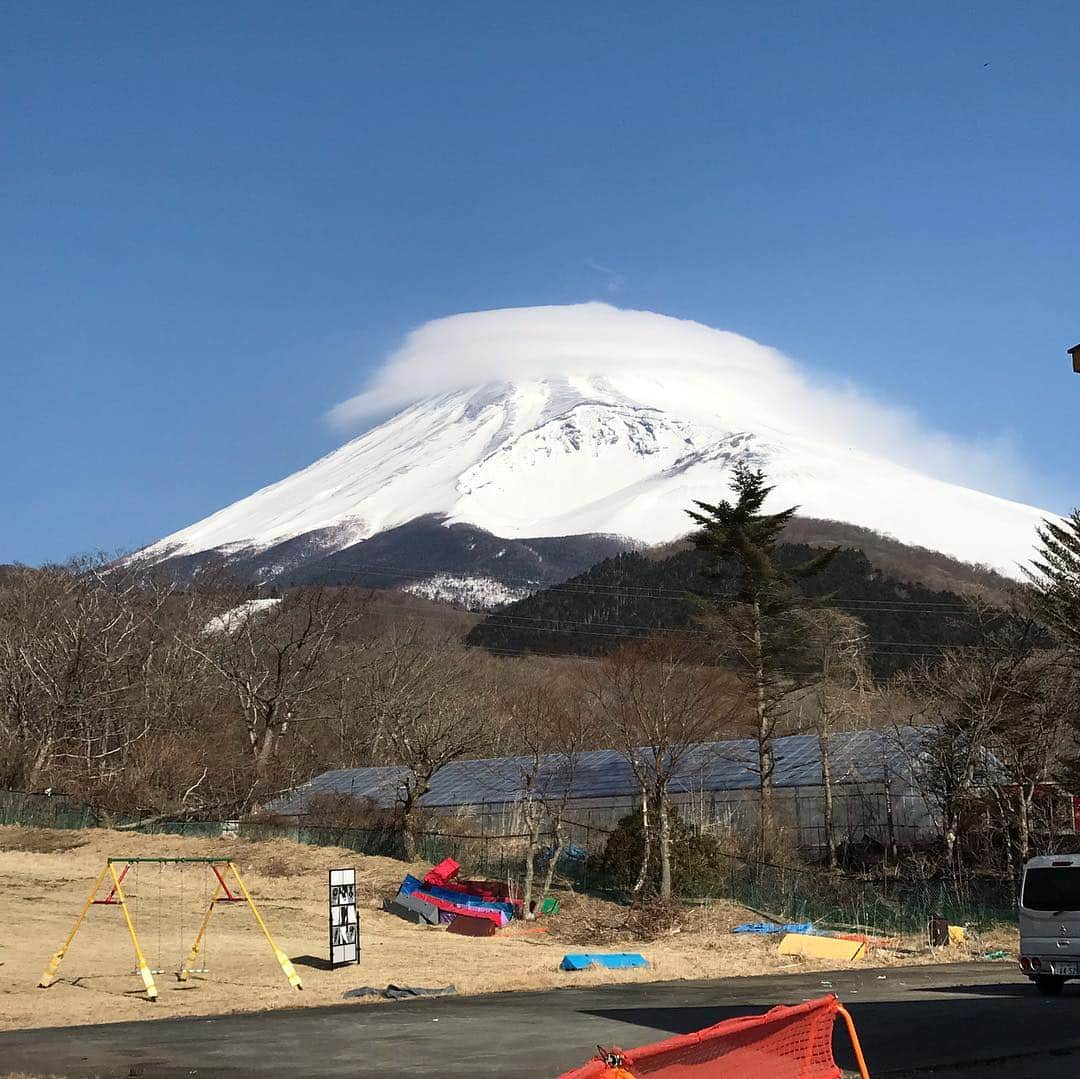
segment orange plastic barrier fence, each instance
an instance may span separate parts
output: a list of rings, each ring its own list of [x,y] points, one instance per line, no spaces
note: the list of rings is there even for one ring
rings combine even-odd
[[[842,1073],[832,1055],[833,1024],[839,1014],[845,1021],[861,1076],[870,1079],[851,1017],[833,994],[820,999],[793,1006],[778,1006],[763,1015],[730,1019],[695,1033],[678,1036],[634,1050],[606,1050],[582,1067],[563,1074],[560,1079],[754,1079],[840,1079]]]

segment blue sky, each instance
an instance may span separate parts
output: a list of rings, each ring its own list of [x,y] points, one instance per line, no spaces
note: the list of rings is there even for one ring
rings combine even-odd
[[[959,438],[1006,444],[1027,466],[1026,499],[1059,511],[1075,503],[1080,384],[1063,350],[1080,339],[1080,90],[1075,77],[1080,17],[1075,3],[798,4],[758,2],[717,4],[19,4],[0,6],[0,507],[0,561],[42,562],[85,550],[131,548],[180,527],[308,463],[343,439],[324,419],[416,325],[463,310],[598,300],[699,320],[775,346],[825,377],[841,378]]]

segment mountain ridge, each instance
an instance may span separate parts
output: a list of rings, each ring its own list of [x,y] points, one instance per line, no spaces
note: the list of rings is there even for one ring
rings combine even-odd
[[[626,552],[600,562],[583,573],[487,613],[465,636],[466,643],[498,654],[596,657],[606,655],[623,644],[659,632],[699,633],[691,592],[715,592],[719,586],[714,559],[688,544],[672,552]],[[861,620],[867,630],[867,662],[876,678],[884,679],[919,662],[935,660],[943,648],[975,645],[984,626],[972,594],[932,587],[885,573],[858,548],[840,547],[820,572],[799,582],[798,588],[812,601],[841,609]],[[775,552],[782,568],[802,564],[820,552],[820,547],[790,540],[781,542]],[[998,581],[985,574],[987,590],[977,598],[987,601]],[[998,621],[1013,618],[1001,603],[991,617]],[[728,583],[734,586],[738,570],[731,565]]]
[[[421,400],[301,470],[137,552],[134,559],[191,574],[213,564],[260,584],[311,580],[314,570],[332,575],[365,544],[392,548],[395,560],[410,557],[399,530],[413,528],[421,549],[445,548],[445,561],[427,558],[422,567],[432,575],[469,572],[504,581],[498,548],[510,544],[516,558],[546,564],[531,582],[537,586],[553,583],[555,574],[581,572],[584,557],[677,540],[689,530],[685,509],[696,500],[715,501],[725,497],[731,471],[740,464],[763,469],[776,487],[769,506],[798,505],[805,516],[844,521],[1016,577],[1034,542],[1044,511],[940,480],[834,440],[808,416],[799,430],[790,417],[782,429],[765,402],[716,398],[724,380],[677,370],[573,375],[490,383]],[[468,542],[481,542],[491,555],[485,563],[468,556]],[[429,527],[433,521],[453,534],[440,540]]]

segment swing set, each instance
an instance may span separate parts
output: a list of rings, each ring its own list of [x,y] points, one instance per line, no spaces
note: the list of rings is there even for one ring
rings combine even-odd
[[[161,966],[161,925],[164,870],[167,865],[181,867],[179,912],[180,958],[175,974],[178,981],[186,982],[191,974],[208,974],[206,934],[214,908],[220,904],[246,903],[290,985],[302,991],[303,985],[287,955],[276,944],[270,933],[233,861],[226,858],[194,857],[178,858],[133,857],[129,858],[108,858],[67,939],[50,960],[39,983],[40,988],[47,988],[55,982],[58,969],[92,905],[119,906],[132,941],[139,972],[150,1002],[159,996],[153,975],[166,973]],[[139,898],[138,881],[140,866],[158,865],[158,965],[153,968],[149,965],[137,933]],[[185,957],[183,915],[183,869],[190,864],[204,866],[202,900],[205,909],[192,946]],[[136,883],[133,894],[126,894],[123,885],[130,871]],[[107,878],[111,879],[111,887],[105,898],[96,898]],[[236,890],[229,888],[230,876]],[[132,910],[132,897],[135,902],[135,914]]]

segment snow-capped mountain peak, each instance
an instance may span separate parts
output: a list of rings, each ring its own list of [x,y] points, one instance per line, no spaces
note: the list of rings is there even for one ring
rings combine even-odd
[[[1042,510],[936,479],[883,453],[872,437],[855,441],[835,404],[800,388],[773,353],[743,339],[698,327],[715,336],[714,356],[640,360],[620,368],[584,346],[560,374],[497,380],[427,396],[311,465],[146,548],[139,557],[154,561],[216,553],[229,562],[262,556],[258,578],[272,579],[294,566],[362,545],[418,519],[441,521],[444,529],[462,525],[524,544],[547,537],[608,536],[629,544],[664,542],[688,532],[687,508],[696,500],[712,501],[726,496],[732,470],[741,461],[763,469],[776,487],[772,507],[800,506],[802,514],[854,523],[1012,575],[1030,556]],[[432,572],[454,571],[477,579],[492,572],[487,565],[450,567],[430,551]],[[425,532],[430,547],[439,537]]]

